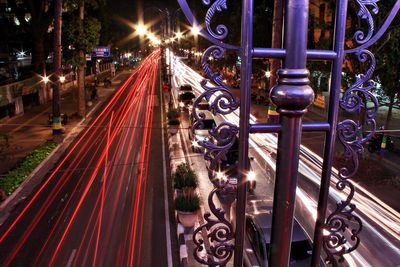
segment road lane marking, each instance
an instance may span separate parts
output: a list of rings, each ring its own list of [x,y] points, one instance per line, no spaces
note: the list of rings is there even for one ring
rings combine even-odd
[[[71,267],[75,256],[76,254],[76,249],[73,249],[70,256],[68,261],[66,267]]]

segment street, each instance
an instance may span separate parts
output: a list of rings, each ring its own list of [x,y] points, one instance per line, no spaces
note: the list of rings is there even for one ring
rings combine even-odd
[[[160,51],[156,50],[151,54],[138,66],[105,107],[94,116],[94,120],[86,125],[85,129],[73,144],[62,160],[52,171],[31,197],[19,205],[18,209],[1,228],[0,245],[0,265],[5,266],[78,266],[171,266],[172,258],[171,248],[166,210],[164,205],[168,205],[165,195],[163,183],[165,176],[165,162],[163,155],[161,106],[157,81]],[[153,257],[154,251],[164,257]]]

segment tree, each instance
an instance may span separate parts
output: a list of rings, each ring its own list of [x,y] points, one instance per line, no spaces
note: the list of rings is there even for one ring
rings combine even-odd
[[[377,44],[374,50],[377,62],[377,67],[375,71],[377,81],[381,86],[386,95],[389,99],[388,107],[388,111],[384,126],[385,130],[389,128],[390,121],[392,117],[392,111],[394,104],[399,103],[400,101],[400,29],[400,20],[397,16],[387,31],[386,37],[382,43]],[[386,10],[387,11],[394,5],[394,1],[381,2],[380,8],[383,13],[381,18],[377,21],[381,22]]]
[[[86,61],[85,54],[89,52],[90,53],[99,42],[100,36],[101,24],[97,19],[90,16],[84,18],[85,12],[85,0],[69,2],[71,9],[77,6],[78,15],[76,12],[72,12],[64,19],[65,25],[63,29],[64,39],[63,41],[66,60],[70,63],[78,68],[78,116],[84,117],[86,113],[85,88],[84,82]],[[89,5],[97,6],[98,2],[92,1],[87,1]]]
[[[53,71],[55,75],[53,78],[54,82],[53,91],[53,134],[55,137],[55,141],[57,142],[60,140],[58,136],[61,134],[61,129],[60,106],[60,89],[61,85],[60,76],[62,75],[61,68],[61,62],[62,58],[61,49],[62,10],[62,0],[55,0],[54,11],[54,48],[53,67]]]
[[[20,24],[25,30],[29,34],[32,36],[32,62],[35,71],[40,71],[43,67],[49,51],[49,27],[53,21],[54,13],[54,1],[46,0],[21,0],[23,1],[8,0],[8,4],[14,11],[17,18]],[[30,13],[30,20],[25,19],[26,13]]]

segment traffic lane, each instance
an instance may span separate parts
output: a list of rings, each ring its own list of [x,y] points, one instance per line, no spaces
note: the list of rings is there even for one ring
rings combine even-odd
[[[139,266],[168,266],[167,246],[169,245],[166,236],[166,225],[170,225],[171,221],[166,222],[166,218],[165,209],[166,201],[172,204],[172,197],[173,193],[171,187],[164,188],[163,183],[163,173],[162,140],[161,136],[162,132],[160,125],[164,125],[161,119],[161,110],[162,106],[156,104],[155,109],[153,122],[151,143],[148,144],[150,149],[150,161],[148,167],[149,171],[147,184],[145,188],[146,192],[145,197],[142,201],[144,201],[144,208],[143,221],[145,222],[141,229],[142,233],[141,244],[141,254]],[[172,251],[172,257],[176,267],[178,264],[178,258],[177,251]],[[164,199],[164,190],[169,191],[167,195],[171,197],[168,201]],[[161,96],[157,90],[157,99],[161,100]],[[171,218],[173,222],[173,217],[169,217]]]
[[[72,259],[75,264],[80,264],[84,265],[91,264],[94,259],[98,257],[97,262],[104,262],[99,259],[118,259],[117,252],[120,246],[109,246],[105,249],[105,244],[122,244],[127,242],[123,238],[127,236],[121,233],[128,231],[130,225],[129,221],[134,205],[135,188],[136,182],[134,178],[137,174],[137,169],[138,163],[135,159],[140,147],[141,136],[138,134],[132,143],[131,140],[120,143],[116,146],[111,146],[109,151],[110,155],[117,155],[116,161],[111,161],[107,164],[108,172],[108,177],[104,177],[104,167],[99,171],[92,186],[79,211],[58,255],[55,264],[60,265],[66,264]],[[103,213],[101,223],[100,236],[97,237],[98,229],[100,220],[98,219],[100,206],[101,185],[106,182],[107,194],[104,201]],[[121,135],[129,136],[131,130],[130,127],[122,126]],[[49,257],[55,250],[59,239],[55,238],[54,246],[49,246]],[[118,155],[129,155],[126,161],[118,160]],[[74,210],[76,206],[72,205],[67,213],[71,214]],[[119,229],[118,233],[109,234],[111,229]],[[60,225],[60,234],[67,225]],[[49,259],[46,255],[42,258]],[[124,212],[119,212],[123,208]],[[100,241],[96,242],[99,237]]]
[[[72,155],[73,158],[77,158],[81,157],[83,160],[80,166],[76,167],[75,165],[73,168],[78,170],[75,174],[70,180],[78,180],[84,175],[91,176],[93,171],[97,171],[95,166],[100,156],[101,152],[104,148],[106,144],[105,137],[106,133],[104,125],[97,125],[92,129],[95,131],[94,135],[98,138],[102,137],[101,142],[97,139],[98,140],[91,140],[92,144],[90,148],[86,148],[86,156],[84,157],[76,155]],[[69,203],[69,210],[63,212],[63,214],[71,214],[73,209],[76,205],[81,194],[89,184],[83,182],[80,187],[76,190],[74,195],[75,197],[72,202],[63,202],[65,203]],[[63,222],[65,223],[59,227],[57,233],[61,234],[66,223],[70,223],[68,217],[66,217]],[[73,162],[69,160],[65,162],[66,166],[63,168],[68,169]],[[97,192],[96,183],[94,183],[94,188],[93,192]],[[57,238],[53,238],[53,243],[57,244]],[[54,249],[54,247],[50,246],[50,250]],[[43,257],[46,259],[50,259],[50,257]],[[54,251],[49,253],[54,255]],[[91,198],[88,199],[91,200]]]
[[[85,253],[81,252],[79,251],[81,250],[72,249],[72,251],[76,251],[75,253],[70,255],[75,257],[74,262],[79,262],[80,258],[79,257],[83,257],[83,261],[85,262],[87,258],[92,259],[93,257],[93,253],[94,255],[94,261],[98,256],[98,259],[105,258],[105,257],[102,257],[101,248],[101,247],[98,248],[99,252],[98,253],[95,249],[93,252],[86,249]],[[103,239],[106,238],[101,235],[100,234],[97,238],[93,238],[93,234],[89,237],[89,244],[91,241],[91,247],[94,248],[96,247],[100,244],[104,244],[105,243],[109,244],[109,240],[101,240],[101,242],[97,241],[101,238]],[[120,127],[119,132],[124,131],[124,129],[129,129],[128,133],[132,136],[132,131],[136,130],[136,128],[141,128],[136,126],[138,126],[142,125],[142,122],[135,121],[136,125],[132,126],[132,119],[131,122],[127,124]],[[120,177],[123,178],[118,180],[120,181],[129,180],[129,177],[131,177],[136,174],[134,173],[125,172],[128,177],[124,180],[124,174],[119,175],[119,174],[112,173],[111,177]],[[139,145],[140,144],[136,145],[131,141],[133,140],[129,140],[129,143],[119,143],[118,146],[129,149],[131,147],[139,147]],[[94,220],[93,223],[97,223],[97,226],[101,221],[103,227],[101,227],[101,232],[103,232],[103,229],[107,229],[108,220]],[[138,154],[134,152],[136,151],[124,151],[118,150],[120,151],[115,154],[120,155],[133,155]],[[131,187],[126,186],[128,196],[135,196],[135,191],[134,193],[133,188],[137,185],[134,183],[135,184]],[[126,168],[129,164],[130,166],[129,162],[133,162],[133,158],[131,159],[127,159],[127,161],[120,162],[122,166],[125,166],[121,169],[125,171]],[[114,208],[108,213],[107,212],[107,203],[108,203],[112,202],[107,200],[105,202],[104,211],[106,213],[102,213],[104,214],[112,214],[113,211],[115,211],[115,205]],[[126,243],[131,243],[130,239],[129,241],[125,240],[122,242],[115,242],[120,244],[124,244],[123,250],[124,252],[127,246]],[[134,210],[132,206],[127,205],[126,208],[129,212],[130,211]],[[132,216],[130,213],[126,213],[129,215],[125,217],[129,220]],[[130,205],[130,203],[134,203],[134,205],[136,205],[135,201],[131,200],[133,201],[127,201]],[[146,114],[143,112],[137,112],[136,110],[135,114]],[[110,259],[116,259],[115,255],[111,255]],[[89,219],[83,217],[82,221],[85,222]],[[126,261],[128,257],[129,256],[123,255],[124,257],[124,261]],[[129,223],[123,222],[122,225],[126,225],[129,226]],[[126,235],[117,235],[118,238],[118,236],[122,236],[126,237],[128,235],[124,234]],[[138,141],[141,137],[139,135],[137,139]],[[111,216],[107,218],[114,218],[114,216]],[[96,244],[93,244],[94,240],[96,240]],[[125,231],[129,233],[129,229]],[[68,242],[69,245],[73,242]],[[143,103],[146,101],[143,101],[139,103]],[[88,257],[88,253],[91,257]],[[110,258],[108,257],[106,255],[106,258]],[[108,231],[104,232],[108,233]],[[110,252],[110,250],[106,251]],[[65,262],[65,258],[64,256],[64,260]],[[110,168],[110,166],[107,167]],[[106,179],[106,177],[103,178]],[[133,130],[131,129],[134,128]],[[120,185],[119,188],[121,187]],[[129,192],[128,190],[129,187]],[[116,194],[119,195],[121,194]],[[96,226],[95,224],[94,227]],[[110,227],[113,228],[115,227]],[[85,256],[80,256],[83,255]]]
[[[35,236],[35,237],[38,236],[43,237],[43,235],[35,235],[25,234],[23,237],[23,238]],[[35,203],[31,206],[37,208],[35,212],[38,210],[40,210],[42,208],[40,204],[39,207],[35,206],[36,203]],[[42,212],[39,217],[40,217],[43,222],[43,217],[45,221],[46,220],[46,216],[45,215],[44,217]],[[68,158],[68,159],[64,161],[64,163],[68,162],[73,161],[77,158],[73,159]],[[45,192],[50,190],[49,188],[51,187],[45,187],[42,192]],[[49,210],[51,214],[52,212],[53,214],[52,209],[47,209],[50,207],[48,206],[43,210]],[[50,184],[54,183],[56,179],[53,179],[48,182]],[[32,227],[29,227],[29,228],[28,232],[32,233]],[[23,257],[23,253],[18,254],[18,256],[22,256],[18,258],[23,258]],[[50,197],[55,198],[53,197],[58,197],[57,194],[54,194]],[[25,210],[25,215],[28,214],[29,214],[29,210]],[[35,222],[36,226],[38,223],[39,220],[40,222],[40,219],[37,219]],[[64,192],[62,192],[60,197],[62,200],[61,196],[65,196]],[[47,204],[45,205],[49,204],[46,202],[50,202],[49,199],[45,199],[48,201],[43,203]],[[21,229],[26,229],[26,225],[25,226],[19,229],[23,232]],[[43,194],[38,197],[39,198],[43,198]],[[33,213],[31,217],[35,218],[34,217],[35,213]],[[7,238],[10,236],[8,236],[3,240],[7,241]],[[58,168],[55,172],[56,174],[56,172],[61,169]],[[56,206],[58,205],[56,201],[54,205]],[[18,242],[17,245],[21,244],[21,242]],[[36,245],[37,246],[32,246],[35,248],[39,247]],[[2,242],[2,244],[5,244],[7,242]],[[15,247],[11,245],[10,248],[11,248]],[[73,179],[71,179],[67,181],[71,181]],[[5,236],[2,236],[2,240],[4,237]],[[60,184],[56,184],[59,186],[60,186]],[[63,173],[67,173],[66,171]],[[56,191],[59,193],[60,191]],[[44,195],[48,195],[50,194],[46,194]],[[67,194],[65,195],[67,196],[69,195]],[[26,223],[26,221],[25,220],[25,225]],[[69,175],[71,175],[70,172]],[[29,220],[29,219],[27,220],[28,222]],[[18,221],[21,222],[21,220]],[[44,224],[39,224],[42,225]],[[7,228],[2,228],[5,229]],[[17,253],[19,252],[14,252]]]

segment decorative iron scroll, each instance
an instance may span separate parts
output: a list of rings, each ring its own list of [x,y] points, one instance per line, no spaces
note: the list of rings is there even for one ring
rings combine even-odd
[[[363,44],[370,40],[373,34],[374,30],[374,21],[372,16],[374,16],[371,14],[375,14],[376,15],[379,11],[379,9],[377,5],[378,0],[356,0],[357,3],[359,7],[357,14],[360,18],[367,21],[368,25],[368,31],[366,36],[363,31],[359,30],[355,32],[354,37],[355,41],[359,44]],[[371,12],[369,8],[369,6],[372,6]]]
[[[359,29],[354,35],[354,41],[362,46],[346,51],[347,54],[354,53],[361,64],[368,65],[367,70],[362,74],[356,75],[356,80],[344,93],[340,101],[340,107],[347,112],[356,112],[359,114],[363,112],[364,118],[362,122],[348,119],[339,122],[337,127],[338,135],[340,141],[344,147],[344,154],[345,158],[351,159],[352,167],[340,167],[338,180],[335,187],[342,192],[348,192],[347,198],[337,203],[336,208],[328,217],[324,228],[329,232],[324,237],[323,247],[327,255],[326,259],[327,263],[344,262],[344,254],[349,253],[357,248],[360,242],[359,234],[362,228],[362,223],[359,217],[354,214],[355,205],[351,203],[355,190],[354,186],[348,179],[352,177],[357,171],[359,166],[359,160],[358,156],[363,152],[363,144],[374,135],[376,128],[375,118],[378,111],[378,102],[375,96],[371,92],[375,85],[371,78],[376,65],[376,61],[374,56],[370,51],[365,49],[373,44],[390,25],[386,23],[392,21],[395,14],[391,13],[383,25],[376,34],[380,36],[373,36],[374,30],[374,25],[373,14],[376,15],[379,10],[376,0],[355,0],[359,8],[357,15],[362,19],[367,21],[368,27],[367,35]],[[368,134],[364,134],[368,128]],[[349,240],[345,237],[349,235]],[[371,12],[369,7],[372,7]]]
[[[224,122],[209,131],[210,137],[204,140],[198,141],[199,145],[205,148],[205,153],[204,158],[209,162],[208,173],[209,178],[215,187],[209,195],[208,202],[211,211],[215,218],[215,220],[209,212],[204,215],[205,223],[195,230],[193,237],[195,246],[194,256],[198,262],[211,266],[225,266],[232,257],[234,250],[234,233],[232,225],[225,217],[225,211],[216,207],[214,195],[217,195],[221,203],[233,203],[236,197],[236,186],[231,184],[228,179],[222,179],[214,176],[220,163],[226,159],[227,153],[234,143],[237,138],[238,130],[237,126],[228,122]],[[195,122],[191,130],[194,134],[196,130],[204,128],[204,122],[205,116],[204,112],[198,111],[197,106],[202,100],[206,100],[210,105],[211,112],[215,115],[217,114],[226,115],[236,110],[239,106],[239,102],[230,88],[224,82],[223,74],[217,71],[212,70],[208,63],[209,57],[216,59],[223,58],[226,48],[237,50],[237,47],[219,42],[227,37],[228,29],[225,25],[221,24],[217,25],[215,29],[212,29],[211,22],[216,13],[227,9],[227,0],[216,0],[212,4],[210,0],[202,0],[203,4],[209,7],[205,17],[205,23],[207,31],[210,36],[207,40],[213,40],[214,45],[211,46],[203,53],[201,63],[203,69],[206,77],[201,83],[204,92],[196,98],[193,104],[192,113]],[[203,230],[207,231],[207,239],[209,244],[209,249],[204,248]],[[189,11],[183,8],[185,15],[190,18]],[[204,257],[204,251],[206,251],[206,256]],[[213,85],[209,84],[210,81]]]
[[[211,28],[211,22],[212,18],[217,11],[222,11],[223,9],[227,10],[227,5],[226,0],[216,0],[207,11],[205,19],[207,30],[211,36],[213,36],[215,39],[220,40],[225,39],[228,33],[228,30],[226,26],[221,24],[216,26],[216,32],[214,32]],[[203,4],[208,5],[210,5],[210,0],[203,0]]]
[[[225,217],[225,212],[220,208],[216,207],[213,201],[214,195],[225,187],[221,186],[213,189],[209,195],[208,202],[210,209],[213,214],[217,219],[212,219],[210,213],[205,213],[204,216],[206,223],[197,228],[194,232],[193,239],[195,245],[194,256],[199,263],[211,266],[224,266],[233,256],[234,245],[232,241],[234,237],[233,227],[229,221]],[[206,250],[203,238],[203,228],[207,229],[207,238],[211,243],[209,249],[206,251],[207,255],[212,255],[212,257],[209,256],[205,257],[201,257],[203,251]]]

